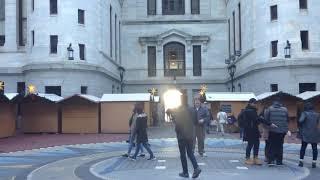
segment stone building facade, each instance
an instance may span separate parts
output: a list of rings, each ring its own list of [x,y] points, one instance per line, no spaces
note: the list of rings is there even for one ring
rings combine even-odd
[[[259,94],[267,91],[282,90],[294,94],[307,90],[319,90],[320,40],[320,26],[317,20],[320,18],[320,1],[314,0],[177,0],[89,0],[21,0],[0,0],[0,81],[5,81],[5,92],[15,92],[29,84],[34,84],[40,92],[59,92],[63,96],[81,92],[100,96],[104,93],[119,93],[120,89],[119,67],[125,67],[124,91],[129,93],[144,92],[153,87],[159,90],[160,95],[173,85],[179,87],[185,95],[185,100],[192,104],[192,95],[197,92],[202,84],[206,84],[209,91],[228,91],[232,89],[226,58],[237,67],[234,79],[234,91],[249,91]],[[291,45],[290,58],[285,58],[284,50],[288,40]],[[74,60],[69,60],[68,44],[72,44]]]

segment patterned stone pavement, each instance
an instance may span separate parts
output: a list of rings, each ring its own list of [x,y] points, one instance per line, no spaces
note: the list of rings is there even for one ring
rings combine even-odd
[[[135,162],[119,156],[128,149],[126,142],[119,142],[88,144],[69,145],[10,153],[4,153],[0,154],[0,179],[6,180],[21,179],[35,180],[58,179],[68,179],[66,180],[81,179],[97,180],[100,179],[155,179],[180,179],[177,175],[181,169],[176,139],[172,138],[166,138],[162,139],[153,139],[149,141],[157,157],[157,161],[148,161],[145,159],[139,159]],[[320,173],[318,169],[314,170],[309,169],[310,164],[306,164],[306,168],[298,168],[297,165],[298,154],[300,146],[296,144],[286,144],[285,149],[286,157],[285,166],[270,168],[264,165],[260,167],[254,166],[244,166],[243,161],[245,144],[241,141],[236,139],[223,139],[211,138],[206,140],[207,157],[203,158],[197,157],[203,171],[199,179],[246,179],[250,178],[269,179],[311,179],[318,178]],[[307,156],[311,155],[310,149],[308,149]],[[265,147],[262,143],[261,150]]]

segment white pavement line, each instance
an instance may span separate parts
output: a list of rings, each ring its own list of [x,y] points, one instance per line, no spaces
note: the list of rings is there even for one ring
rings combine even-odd
[[[239,163],[241,161],[237,160],[230,160],[230,163]]]
[[[165,170],[166,168],[166,166],[156,166],[155,169],[160,170]]]
[[[158,160],[158,163],[165,163],[167,161],[165,160]]]
[[[32,165],[8,165],[6,166],[0,166],[0,168],[16,168],[23,169],[32,167]]]
[[[248,170],[248,168],[247,167],[237,166],[236,168],[240,170]]]
[[[207,164],[205,163],[198,163],[199,166],[205,166]]]

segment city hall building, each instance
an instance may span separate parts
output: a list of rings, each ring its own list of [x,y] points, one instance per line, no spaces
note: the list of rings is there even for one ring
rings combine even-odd
[[[166,90],[174,85],[181,89],[187,102],[191,103],[193,94],[197,92],[202,84],[207,84],[209,92],[224,92],[228,91],[261,93],[280,90],[295,94],[302,92],[320,89],[320,1],[316,0],[89,0],[0,0],[0,81],[4,82],[4,92],[23,92],[29,84],[35,85],[39,93],[54,93],[65,97],[77,93],[89,94],[101,97],[103,93],[139,93],[145,93],[151,88],[157,88],[160,95]]]

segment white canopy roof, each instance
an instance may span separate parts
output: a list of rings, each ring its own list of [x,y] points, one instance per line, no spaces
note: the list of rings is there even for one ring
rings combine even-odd
[[[55,94],[51,94],[37,93],[39,94],[35,94],[38,96],[46,99],[53,102],[57,102],[63,99],[64,98]]]
[[[302,93],[296,96],[304,100],[308,100],[314,97],[319,96],[320,96],[320,91],[309,91]]]
[[[261,100],[265,99],[278,94],[282,94],[293,97],[298,99],[300,98],[296,96],[289,93],[288,93],[281,91],[278,91],[274,92],[268,92],[258,95],[257,98],[258,101]]]
[[[99,103],[100,102],[100,98],[97,97],[92,95],[82,94],[77,94],[70,96],[63,99],[58,102],[62,102],[73,97],[77,96],[85,99],[95,103]]]
[[[233,92],[235,93],[227,92],[207,92],[206,95],[206,99],[208,102],[217,101],[248,101],[252,98],[256,98],[256,96],[252,93],[249,92],[245,93]]]
[[[148,93],[138,93],[134,94],[104,94],[101,99],[100,102],[133,102],[137,101],[144,102],[150,101],[150,94]]]
[[[4,93],[5,96],[10,100],[11,100],[17,96],[19,94],[17,93]]]

